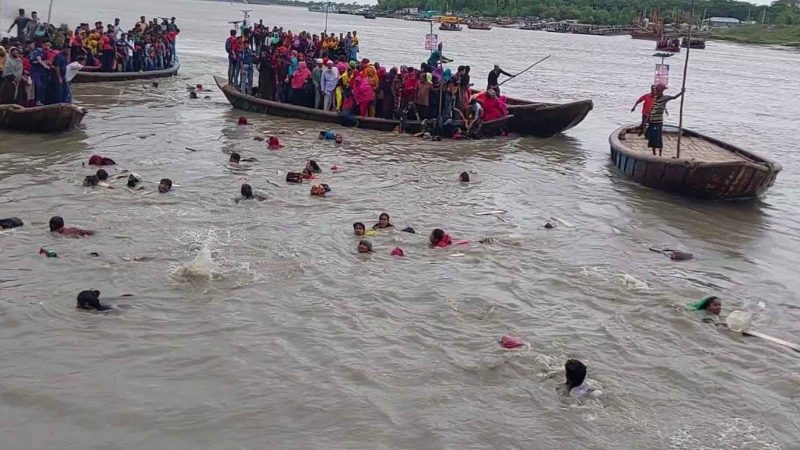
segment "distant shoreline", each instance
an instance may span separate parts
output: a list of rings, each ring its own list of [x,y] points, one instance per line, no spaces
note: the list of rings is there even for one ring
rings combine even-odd
[[[718,31],[713,33],[711,39],[747,44],[772,45],[778,45],[790,47],[800,47],[800,26],[755,25],[742,25],[731,29]]]

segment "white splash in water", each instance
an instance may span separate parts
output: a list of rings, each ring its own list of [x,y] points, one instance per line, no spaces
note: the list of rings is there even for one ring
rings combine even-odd
[[[211,250],[208,245],[204,245],[203,247],[192,261],[186,265],[179,268],[177,274],[182,277],[192,279],[205,279],[212,280],[218,272],[217,265],[213,259]]]

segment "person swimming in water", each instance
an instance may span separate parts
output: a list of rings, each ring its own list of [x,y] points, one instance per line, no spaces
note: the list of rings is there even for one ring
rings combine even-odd
[[[141,184],[141,178],[134,174],[130,174],[128,177],[127,184],[126,184],[129,189],[134,190],[139,190],[144,188]]]
[[[99,297],[101,293],[97,290],[85,290],[78,293],[76,307],[80,309],[89,310],[104,311],[111,310],[111,307],[100,303]]]
[[[343,142],[343,136],[340,134],[336,134],[334,140],[336,144],[342,144]]]
[[[115,161],[109,158],[98,155],[92,155],[89,160],[88,164],[90,165],[103,166],[107,166],[116,165]]]
[[[14,217],[9,218],[0,219],[0,229],[9,229],[23,226],[24,224],[21,219]]]
[[[359,253],[365,254],[366,253],[373,253],[372,243],[366,239],[362,239],[359,243],[357,248]]]
[[[313,174],[311,170],[307,168],[304,168],[301,173],[303,179],[314,179],[316,178]]]
[[[241,158],[240,154],[236,152],[232,152],[230,156],[229,162],[234,163],[240,163]]]
[[[49,228],[51,232],[59,233],[64,236],[71,237],[75,237],[90,236],[96,233],[94,231],[71,227],[65,227],[64,221],[62,217],[58,216],[52,216],[49,221]]]
[[[164,193],[170,192],[172,187],[172,182],[169,178],[164,178],[160,180],[158,187],[158,192],[163,194]]]
[[[335,140],[336,135],[330,130],[323,130],[325,131],[320,131],[319,135],[319,139],[322,140]]]
[[[237,198],[234,202],[238,203],[243,200],[250,200],[254,199],[260,201],[266,200],[266,196],[258,193],[254,193],[251,186],[248,184],[243,184],[240,189],[241,197]]]
[[[586,383],[587,366],[579,360],[573,359],[568,359],[565,364],[565,371],[566,379],[565,386],[571,397],[578,399],[586,398],[591,395],[594,390]]]
[[[99,182],[99,181],[96,175],[90,175],[86,176],[83,182],[83,186],[97,186]]]
[[[720,299],[716,296],[707,296],[696,302],[688,305],[687,304],[687,309],[697,311],[702,315],[701,320],[706,323],[712,323],[719,324],[720,317],[719,317],[722,310],[722,304]]]
[[[311,188],[310,195],[313,196],[318,196],[323,197],[327,194],[326,193],[331,191],[331,190],[328,185],[323,183],[324,184],[314,185]]]
[[[354,234],[354,235],[359,236],[364,236],[366,233],[366,229],[364,224],[360,222],[356,222],[353,224]]]
[[[108,172],[103,169],[98,169],[95,176],[97,177],[98,181],[107,181],[108,177]]]
[[[461,183],[468,183],[470,182],[470,178],[469,173],[465,171],[461,173],[459,178]]]
[[[373,230],[384,229],[394,228],[394,225],[390,221],[390,216],[386,213],[380,213],[378,223],[374,224],[372,228]]]
[[[311,172],[312,173],[321,173],[322,171],[320,167],[315,160],[309,160],[305,168]]]
[[[430,246],[436,248],[445,248],[453,244],[452,238],[441,229],[434,229],[431,234],[429,238]]]

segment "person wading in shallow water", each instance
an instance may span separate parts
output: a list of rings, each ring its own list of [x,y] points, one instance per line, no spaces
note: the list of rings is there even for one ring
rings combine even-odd
[[[656,149],[658,152],[657,156],[662,156],[663,142],[662,138],[663,130],[663,118],[667,103],[672,100],[679,98],[684,94],[683,90],[675,96],[670,96],[664,95],[664,91],[668,88],[663,84],[659,84],[655,86],[655,98],[648,122],[649,123],[646,135],[648,141],[648,145],[652,150],[653,155],[656,156]]]

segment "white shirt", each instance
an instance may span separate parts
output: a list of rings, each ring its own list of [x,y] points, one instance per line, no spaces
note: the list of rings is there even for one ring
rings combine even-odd
[[[134,41],[129,39],[129,40],[126,41],[127,51],[128,57],[132,57],[133,55],[135,45]]]
[[[76,61],[69,64],[66,69],[66,73],[65,77],[67,82],[71,82],[77,74],[84,66]]]

